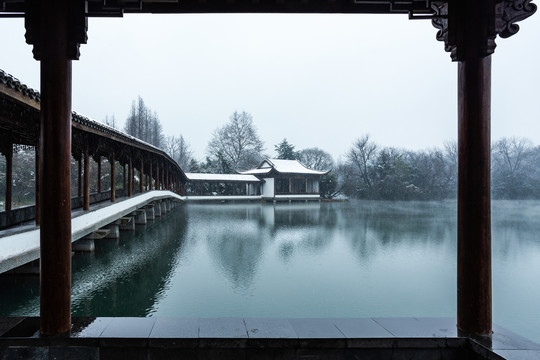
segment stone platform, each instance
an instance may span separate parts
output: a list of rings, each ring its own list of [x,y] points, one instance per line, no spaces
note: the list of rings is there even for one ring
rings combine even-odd
[[[39,318],[33,317],[23,318],[9,317],[0,319],[0,359],[22,358],[45,359],[110,359],[127,358],[131,360],[144,359],[300,359],[304,360],[327,359],[406,359],[415,360],[492,359],[525,360],[540,359],[540,345],[496,325],[494,333],[490,338],[475,339],[457,333],[454,318],[341,318],[337,319],[209,318],[192,319],[180,318],[74,318],[71,335],[62,337],[39,337]]]

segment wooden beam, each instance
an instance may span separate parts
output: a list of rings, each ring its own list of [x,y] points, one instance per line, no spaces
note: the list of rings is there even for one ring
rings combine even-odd
[[[0,93],[5,95],[17,101],[22,104],[30,107],[37,110],[40,110],[40,103],[36,100],[29,97],[18,91],[0,82]]]
[[[467,333],[479,335],[489,335],[492,331],[491,248],[490,161],[490,130],[491,57],[472,57],[458,63],[458,114],[459,118],[458,145],[458,244],[457,327]]]

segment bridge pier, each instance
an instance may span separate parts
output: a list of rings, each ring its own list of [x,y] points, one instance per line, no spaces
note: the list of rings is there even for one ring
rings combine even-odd
[[[125,231],[134,231],[135,229],[135,222],[133,217],[129,216],[125,216],[118,220],[117,223],[119,224],[120,230]]]
[[[146,225],[147,223],[146,211],[142,209],[140,209],[135,211],[135,224],[138,225]]]
[[[155,201],[154,204],[154,216],[157,217],[161,217],[163,211],[162,210],[162,206],[161,201]]]
[[[155,220],[155,208],[153,204],[148,204],[150,205],[146,205],[144,209],[146,212],[146,216],[147,220]]]
[[[120,237],[119,224],[115,223],[111,223],[111,224],[104,226],[103,229],[109,230],[109,233],[103,238],[106,239],[117,239]]]
[[[72,250],[75,252],[91,252],[95,251],[95,244],[94,239],[84,238],[73,242],[72,246]]]

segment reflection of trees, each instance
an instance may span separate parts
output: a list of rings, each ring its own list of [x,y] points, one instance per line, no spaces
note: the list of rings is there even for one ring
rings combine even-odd
[[[226,229],[216,229],[211,235],[207,237],[207,242],[210,252],[226,276],[233,284],[235,288],[242,289],[246,289],[251,286],[264,249],[264,240],[258,227],[254,226],[247,226],[243,223],[238,221],[236,222],[230,222]]]
[[[455,247],[456,229],[456,213],[455,202],[392,202],[368,201],[358,202],[354,201],[346,206],[340,208],[340,228],[346,227],[349,241],[352,247],[359,257],[366,258],[381,247],[391,247],[399,245],[422,245],[433,244],[440,245],[448,241]]]
[[[236,289],[246,289],[251,286],[264,249],[265,238],[265,228],[260,226],[261,220],[261,204],[230,204],[224,205],[204,204],[202,205],[189,205],[188,232],[188,238],[205,239],[210,253],[214,261]]]
[[[175,269],[177,260],[185,250],[184,236],[186,225],[184,212],[182,208],[161,218],[154,223],[148,225],[145,229],[130,236],[122,237],[119,247],[106,241],[98,241],[96,254],[91,263],[78,269],[74,265],[72,300],[73,304],[72,309],[74,316],[146,316],[163,292],[167,281]],[[88,297],[88,291],[93,295]]]
[[[274,213],[275,221],[272,233],[274,240],[280,242],[279,249],[279,255],[282,260],[286,262],[290,261],[297,249],[313,253],[321,251],[333,241],[333,233],[337,220],[337,215],[335,210],[331,204],[310,203],[298,204],[279,204],[274,207]]]
[[[140,229],[132,234],[122,232],[120,241],[110,240],[101,240],[96,242],[96,252],[92,254],[76,254],[73,259],[72,292],[72,316],[146,316],[165,288],[167,280],[176,266],[176,261],[184,251],[185,214],[181,208]],[[37,315],[39,311],[39,284],[36,280],[32,291],[22,286],[23,296],[17,296],[17,304],[23,304],[11,310],[7,309],[11,315]],[[0,302],[4,311],[4,303],[0,297]]]
[[[505,259],[511,256],[519,258],[532,248],[538,248],[540,241],[540,222],[537,221],[540,216],[540,202],[532,200],[519,201],[503,200],[497,200],[492,202],[492,229],[493,253],[499,255]]]

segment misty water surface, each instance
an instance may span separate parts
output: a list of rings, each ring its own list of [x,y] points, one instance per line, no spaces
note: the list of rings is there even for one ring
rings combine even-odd
[[[132,233],[123,233],[119,241],[103,240],[98,242],[95,254],[76,254],[73,258],[73,277],[72,306],[74,316],[237,317],[357,317],[380,316],[456,316],[456,202],[378,202],[352,201],[348,203],[252,204],[187,205]],[[540,342],[540,287],[537,282],[540,271],[540,201],[494,201],[493,206],[493,321]],[[0,315],[37,315],[39,311],[39,282],[37,277],[3,276],[0,280]]]

